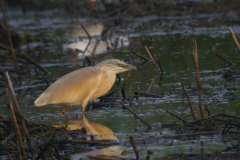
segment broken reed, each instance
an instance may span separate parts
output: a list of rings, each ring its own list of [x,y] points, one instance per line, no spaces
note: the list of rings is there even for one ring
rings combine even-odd
[[[149,92],[155,80],[157,74],[159,70],[159,68],[158,68],[154,59],[152,56],[152,55],[148,49],[147,46],[144,46],[146,51],[147,51],[148,54],[150,58],[154,64],[157,70],[156,71],[154,75],[154,77],[151,83],[148,88],[147,92],[145,93],[149,93]],[[159,60],[158,59],[158,63],[161,70],[161,77],[159,83],[159,87],[161,84],[163,72],[163,69]]]
[[[28,123],[23,116],[23,115],[19,106],[15,93],[12,86],[12,83],[8,74],[8,72],[6,72],[6,75],[5,75],[8,82],[8,85],[11,93],[13,97],[13,99],[15,103],[17,113],[19,116],[21,120],[21,122],[24,132],[26,136],[27,141],[29,149],[29,151],[30,151],[33,158],[34,158],[34,156],[32,146],[31,140],[29,136],[28,129],[27,131],[26,123]],[[7,93],[9,92],[8,89],[6,89]],[[11,100],[11,98],[7,98],[9,99],[10,102]],[[21,139],[20,136],[19,139]]]
[[[197,44],[195,39],[194,43],[194,47],[193,52],[195,62],[196,74],[197,82],[198,90],[199,102],[200,114],[201,118],[204,118],[203,108],[202,105],[201,90],[201,86],[199,72],[198,58],[197,49]]]
[[[145,46],[145,50],[146,50],[148,54],[155,66],[157,70],[159,70],[153,58],[151,53],[149,51],[147,47],[148,46]]]
[[[134,150],[136,157],[137,160],[139,159],[139,153],[136,145],[134,140],[132,136],[128,137],[130,138],[130,141]]]
[[[13,105],[11,99],[10,92],[9,94],[9,90],[10,89],[6,88],[6,91],[9,103],[9,107],[11,111],[12,117],[16,131],[18,138],[20,146],[21,153],[24,159],[27,160],[27,157],[23,143],[21,134],[19,128],[16,117],[14,111]]]
[[[230,27],[229,30],[236,45],[236,46],[240,52],[240,47],[238,42],[236,38],[234,33]]]

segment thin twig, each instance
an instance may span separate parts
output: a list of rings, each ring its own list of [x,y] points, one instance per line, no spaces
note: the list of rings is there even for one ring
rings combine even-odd
[[[189,125],[198,123],[202,121],[202,120],[206,120],[212,118],[222,115],[225,115],[226,117],[225,113],[222,112],[211,116],[206,117],[200,120],[198,120],[186,123],[185,125]]]
[[[82,24],[81,26],[86,33],[89,39],[89,41],[84,51],[83,50],[83,55],[84,55],[88,48],[91,43],[91,37],[87,30],[86,29]],[[92,53],[88,52],[92,55],[93,57]]]
[[[200,115],[201,119],[202,119],[201,115],[196,104],[194,104],[199,115]]]
[[[101,40],[97,40],[94,47],[92,53],[90,54],[94,56],[97,48],[98,47],[100,42],[101,42]]]
[[[142,119],[136,114],[127,107],[121,102],[120,103],[123,107],[124,108],[126,109],[131,113],[142,122],[146,125],[147,125],[148,129],[150,130],[152,127],[146,122]]]
[[[4,120],[6,120],[5,117],[0,114],[0,118]]]
[[[49,72],[40,65],[32,59],[25,54],[23,53],[16,53],[18,56],[23,57],[29,62],[35,65],[39,68],[44,72],[46,73],[44,74],[49,74],[47,73]]]
[[[130,70],[124,83],[121,89],[121,94],[122,92],[123,99],[126,99],[125,93],[125,89],[124,88],[127,83],[128,80],[132,72],[132,70]],[[133,61],[132,65],[136,64],[135,63],[135,61]]]
[[[162,73],[159,81],[159,87],[160,87],[162,82],[163,76],[163,75]]]
[[[6,150],[3,145],[2,144],[1,142],[0,145],[1,145],[3,149],[5,149],[5,151],[7,155],[9,160],[13,160],[12,159],[8,151],[7,152],[7,148]]]
[[[209,116],[211,116],[211,114],[207,107],[206,103],[204,106],[205,106],[206,111],[207,111]]]
[[[232,112],[227,109],[226,109],[228,112],[235,116]]]
[[[193,115],[192,114],[192,113],[187,115],[183,117],[181,118],[183,119],[187,118]],[[198,114],[198,112],[194,112],[194,114]],[[177,122],[179,121],[181,120],[177,120]]]
[[[7,29],[4,24],[0,21],[0,27],[5,31],[7,31]]]
[[[182,120],[184,119],[179,116],[168,110],[165,111],[167,112],[174,116],[180,120],[185,123],[188,123],[184,120]]]
[[[84,26],[81,24],[81,26],[87,35],[90,41],[91,41],[91,36],[90,35]]]
[[[217,53],[215,54],[221,59],[228,63],[229,66],[232,66],[233,64],[234,63],[230,61],[225,58],[221,55]]]
[[[48,142],[46,136],[47,135],[44,135],[44,139],[46,144],[48,147],[47,147],[47,151],[48,151],[53,160],[55,160],[55,157],[54,157],[52,152],[49,146],[48,146]],[[51,136],[49,142],[53,139],[53,136]]]
[[[239,51],[240,51],[240,47],[238,42],[236,38],[234,33],[230,27],[229,30],[236,45]]]
[[[122,87],[123,88],[124,88],[131,74],[132,70],[130,70],[124,83]],[[133,64],[134,66],[134,63]]]
[[[161,64],[159,60],[158,59],[158,63],[161,70],[161,74],[163,74],[163,69]]]
[[[201,144],[201,154],[204,155],[204,141],[202,141]]]
[[[192,107],[190,98],[189,93],[186,93],[188,101],[189,106],[194,120],[196,120],[196,118]]]
[[[156,70],[153,80],[152,79],[151,83],[148,88],[147,92],[148,94],[154,82],[158,72]]]
[[[180,80],[182,85],[183,91],[184,93],[185,91],[185,90],[183,82]]]
[[[150,59],[144,56],[139,54],[134,50],[133,49],[132,53],[137,56],[145,60],[146,61],[150,61]]]

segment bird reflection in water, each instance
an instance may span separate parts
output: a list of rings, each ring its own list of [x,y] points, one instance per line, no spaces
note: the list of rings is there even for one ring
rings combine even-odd
[[[82,130],[80,129],[85,128],[88,134],[91,135],[97,136],[98,137],[94,140],[117,140],[119,139],[115,136],[113,131],[107,127],[103,125],[97,123],[89,122],[85,115],[83,115],[83,120],[70,120],[72,121],[66,120],[68,121],[62,124],[57,124],[56,127],[63,127],[67,125],[68,125],[68,130]],[[91,138],[89,137],[87,137],[87,140],[91,140]],[[67,117],[66,118],[67,120]]]
[[[66,123],[54,125],[57,127],[63,127],[66,125],[68,125],[68,130],[80,130],[84,127],[89,135],[93,135],[95,136],[95,140],[117,140],[119,139],[115,136],[113,131],[107,127],[103,125],[97,123],[89,122],[85,115],[83,115],[83,119],[81,120],[71,120],[70,122],[68,119]],[[84,157],[101,155],[112,156],[122,156],[123,150],[127,148],[126,147],[118,146],[113,146],[109,147],[93,150],[89,152],[81,153],[80,156],[77,152],[77,154],[73,154],[71,158],[74,159],[75,156],[79,158],[80,157]],[[87,136],[87,140],[91,140],[91,138]]]

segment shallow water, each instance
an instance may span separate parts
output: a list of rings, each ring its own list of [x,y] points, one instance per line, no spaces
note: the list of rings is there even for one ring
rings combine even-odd
[[[160,73],[156,75],[155,80],[149,93],[166,93],[182,91],[181,79],[187,89],[187,83],[196,89],[195,70],[195,65],[192,52],[193,50],[193,40],[197,40],[201,83],[202,88],[213,89],[216,94],[210,95],[203,95],[203,101],[208,107],[212,114],[222,112],[228,112],[228,110],[238,116],[240,112],[234,100],[225,99],[223,95],[227,93],[227,89],[223,87],[227,80],[215,73],[222,69],[227,68],[234,71],[238,70],[239,62],[239,53],[228,31],[228,25],[224,24],[211,24],[198,23],[201,19],[196,20],[188,17],[153,17],[150,19],[142,18],[127,22],[124,25],[112,28],[112,35],[116,38],[120,36],[126,37],[130,43],[128,46],[118,47],[115,50],[105,51],[89,58],[94,61],[99,62],[106,59],[115,58],[131,63],[134,58],[136,66],[144,61],[132,53],[133,47],[140,55],[148,56],[143,46],[147,46],[151,52],[154,50],[154,59],[160,61],[164,71],[163,80],[159,87]],[[35,36],[35,42],[29,43],[29,47],[25,44],[21,44],[18,48],[24,50],[32,50],[32,57],[39,54],[42,47],[41,56],[39,62],[42,66],[50,72],[46,79],[50,84],[59,78],[72,71],[84,67],[83,59],[74,54],[70,54],[63,47],[63,55],[58,44],[65,45],[84,39],[72,35],[72,30],[82,30],[80,24],[90,27],[92,25],[108,23],[97,22],[88,24],[86,20],[81,21],[72,19],[55,17],[49,18],[47,13],[41,13],[39,20],[35,17],[30,18],[32,14],[13,18],[15,14],[9,14],[9,24],[13,30],[17,30],[20,33],[28,33]],[[154,135],[169,134],[166,128],[162,128],[160,124],[167,124],[175,121],[173,117],[165,112],[167,109],[180,116],[190,114],[186,97],[174,95],[161,98],[153,98],[139,97],[144,102],[137,105],[131,106],[132,110],[152,126],[152,130],[144,135],[146,137]],[[64,106],[55,106],[33,107],[33,101],[48,87],[44,81],[37,85],[33,84],[37,81],[37,76],[32,66],[28,66],[31,72],[27,71],[23,77],[22,86],[15,88],[21,109],[26,119],[33,122],[39,122],[53,125],[60,122],[65,122],[66,120],[60,113]],[[103,125],[109,128],[115,133],[119,140],[127,140],[129,135],[133,135],[136,138],[143,138],[142,134],[147,130],[146,126],[120,107],[111,108],[107,107],[96,109],[91,108],[87,113],[87,117],[89,121]],[[143,145],[139,146],[140,156],[145,157],[147,150],[152,150],[156,153],[152,157],[158,157],[165,156],[170,153],[201,153],[201,141],[205,141],[205,153],[212,153],[230,146],[221,142],[212,140],[207,141],[204,137],[201,140],[185,142],[181,141],[176,141],[173,146],[169,146],[170,140],[150,145]],[[153,63],[149,62],[143,67],[146,71],[133,71],[125,88],[126,95],[132,94],[136,91],[147,92],[156,71]],[[80,106],[73,107],[68,107],[66,114],[69,120],[82,119]],[[115,95],[121,95],[120,91],[128,72],[120,74],[122,81],[119,86],[114,85],[111,91],[114,91]],[[10,112],[5,103],[6,97],[4,97],[0,99],[1,107],[1,114],[9,116]],[[216,52],[234,63],[231,67],[227,67],[227,63],[217,57]],[[231,26],[236,35],[240,34],[239,25]],[[198,102],[197,96],[191,96],[193,104]],[[129,152],[126,157],[134,157],[134,152]],[[235,80],[232,82],[227,82],[227,84],[231,83],[235,86]],[[131,146],[124,149],[132,151]],[[79,159],[82,155],[73,156]],[[95,39],[98,40],[102,38],[96,36]],[[150,25],[143,26],[143,22]],[[193,147],[192,152],[188,149]],[[43,74],[39,70],[38,73]]]

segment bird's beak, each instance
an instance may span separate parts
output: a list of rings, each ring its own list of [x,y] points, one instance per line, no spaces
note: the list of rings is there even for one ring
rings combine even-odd
[[[144,70],[144,69],[131,65],[130,65],[127,64],[122,66],[123,68],[131,70],[131,69],[136,70]]]

